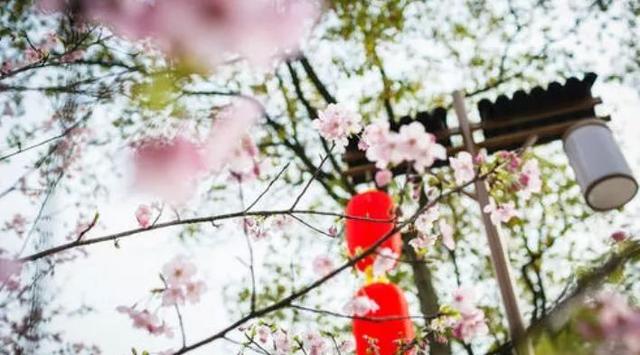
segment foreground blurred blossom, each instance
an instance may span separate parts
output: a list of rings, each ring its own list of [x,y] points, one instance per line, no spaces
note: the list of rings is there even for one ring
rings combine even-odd
[[[227,164],[231,164],[231,168],[239,172],[244,172],[250,167],[252,168],[258,153],[256,146],[247,136],[249,129],[256,121],[262,112],[261,108],[258,104],[248,100],[240,99],[235,101],[224,109],[217,115],[213,124],[205,146],[208,167],[215,172],[221,171]]]
[[[320,6],[318,1],[298,0],[172,0],[148,1],[115,0],[79,0],[73,5],[86,18],[106,25],[118,34],[134,40],[151,39],[154,44],[175,57],[210,66],[219,64],[230,54],[240,55],[254,64],[264,68],[276,59],[295,54],[305,33],[319,14]],[[42,0],[41,7],[46,10],[62,10],[68,2],[63,0]]]
[[[326,109],[318,113],[318,118],[313,121],[313,125],[319,132],[321,136],[330,142],[335,144],[338,151],[343,151],[347,144],[349,137],[358,133],[362,130],[361,122],[362,118],[359,114],[342,104],[329,104]]]
[[[180,287],[173,287],[173,286],[164,290],[162,296],[162,305],[164,306],[179,305],[184,304],[185,300],[185,295],[183,289]]]
[[[281,330],[277,330],[273,335],[275,352],[276,355],[287,355],[291,353],[293,345],[291,339],[285,331]]]
[[[597,340],[602,342],[598,353],[602,354],[615,352],[616,354],[625,355],[634,355],[640,353],[640,310],[630,305],[626,297],[618,293],[610,291],[602,291],[595,298],[594,306],[592,308],[596,315],[595,320],[592,316],[578,324],[578,328],[584,337],[590,340]]]
[[[379,305],[374,301],[370,298],[366,296],[357,296],[352,299],[345,305],[343,309],[345,313],[351,316],[362,317],[366,316],[369,312],[375,312],[379,309]]]
[[[0,286],[7,285],[11,288],[16,285],[16,281],[22,269],[22,263],[19,261],[13,259],[9,259],[0,257]]]
[[[173,333],[171,329],[166,326],[164,322],[160,320],[158,316],[146,310],[138,311],[131,307],[119,306],[115,309],[121,313],[127,314],[132,319],[134,328],[146,329],[150,334],[157,335],[164,335],[170,338],[173,337]]]
[[[171,139],[159,138],[147,138],[135,144],[134,162],[135,166],[135,184],[140,190],[158,195],[169,200],[181,201],[190,196],[194,188],[193,182],[205,168],[204,159],[200,147],[181,135]]]

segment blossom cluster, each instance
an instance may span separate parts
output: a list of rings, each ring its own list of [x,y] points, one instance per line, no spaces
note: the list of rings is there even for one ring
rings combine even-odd
[[[268,350],[272,350],[274,355],[286,355],[298,353],[299,350],[308,355],[325,355],[331,352],[334,347],[340,353],[352,353],[355,348],[354,342],[350,339],[346,339],[341,341],[325,339],[320,332],[311,330],[297,334],[287,331],[276,326],[267,324],[259,321],[258,323],[245,325],[238,327],[238,330],[244,333],[247,338]]]
[[[195,265],[182,256],[177,256],[162,267],[162,275],[166,282],[167,286],[163,291],[162,306],[170,306],[178,304],[184,304],[185,300],[191,303],[195,303],[199,302],[202,293],[206,290],[206,284],[202,281],[194,281],[192,277],[196,274],[196,269]]]
[[[322,137],[330,142],[335,144],[338,150],[341,151],[347,146],[349,137],[359,133],[362,129],[362,117],[357,113],[351,110],[343,104],[338,103],[336,104],[330,104],[322,111],[318,112],[318,118],[313,121],[313,125],[319,132]]]
[[[294,54],[311,21],[317,17],[319,9],[313,2],[289,0],[279,1],[227,0],[201,0],[185,2],[180,0],[146,1],[80,0],[76,6],[81,9],[84,18],[107,26],[119,35],[135,40],[148,40],[161,49],[177,58],[183,58],[202,65],[216,65],[222,63],[229,54],[237,54],[247,59],[253,64],[265,67],[275,59]],[[42,0],[40,4],[42,9],[46,11],[65,10],[66,0]]]
[[[403,162],[411,163],[415,171],[419,173],[424,173],[427,168],[432,166],[436,159],[442,160],[446,159],[446,149],[441,145],[436,142],[435,136],[427,132],[422,124],[418,122],[413,122],[409,124],[401,126],[398,132],[394,132],[390,130],[389,123],[385,121],[380,121],[369,124],[364,130],[359,145],[360,149],[365,150],[367,159],[375,163],[378,169],[386,169],[390,166],[396,166]]]
[[[450,224],[445,219],[441,218],[438,206],[436,205],[419,214],[414,223],[414,227],[417,232],[417,236],[408,242],[417,253],[423,253],[434,246],[440,236],[443,244],[447,249],[452,250],[455,248],[454,231]],[[439,223],[437,223],[439,234],[435,232],[436,221]]]
[[[451,331],[452,335],[461,340],[468,342],[475,337],[488,334],[488,327],[486,323],[484,312],[475,304],[474,289],[458,288],[452,292],[452,302],[451,304],[452,310],[451,314],[446,314],[433,320],[430,325],[433,330],[440,334]]]
[[[640,309],[630,305],[626,297],[618,293],[610,291],[602,291],[596,296],[591,308],[595,313],[595,319],[590,318],[589,320],[581,321],[578,325],[578,330],[586,339],[600,341],[601,353],[609,353],[614,348],[616,354],[625,355],[640,354]]]

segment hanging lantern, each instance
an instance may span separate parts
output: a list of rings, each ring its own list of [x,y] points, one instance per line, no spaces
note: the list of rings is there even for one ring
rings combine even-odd
[[[386,222],[368,221],[352,219],[346,219],[345,226],[345,232],[349,254],[353,257],[360,252],[367,249],[394,228],[394,222]],[[391,220],[394,216],[394,205],[392,200],[385,192],[374,190],[354,195],[349,202],[346,209],[346,216],[360,217],[383,220]],[[382,244],[379,248],[390,248],[396,255],[400,255],[402,244],[400,234],[396,233]],[[365,271],[373,262],[375,255],[371,255],[357,262],[357,268],[361,271]]]
[[[638,185],[623,155],[615,141],[611,131],[603,121],[596,119],[589,119],[576,124],[567,130],[563,138],[565,150],[588,205],[596,211],[605,211],[621,207],[632,199],[638,190]]]
[[[404,297],[402,290],[392,283],[373,283],[362,288],[357,292],[357,296],[367,296],[377,304],[379,308],[375,311],[364,315],[367,319],[353,319],[353,333],[356,340],[356,355],[369,355],[373,354],[386,355],[396,355],[402,344],[407,344],[412,341],[415,335],[412,322],[409,318],[407,302]],[[377,318],[395,318],[392,320],[373,321]]]

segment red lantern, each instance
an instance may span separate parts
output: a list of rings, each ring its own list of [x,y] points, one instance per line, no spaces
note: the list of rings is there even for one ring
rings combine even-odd
[[[391,283],[373,283],[362,288],[357,292],[357,296],[367,296],[377,304],[379,309],[374,312],[370,312],[364,316],[371,319],[380,318],[388,318],[392,317],[401,319],[377,321],[358,319],[353,319],[353,333],[356,340],[356,345],[357,355],[371,355],[375,354],[384,355],[395,355],[400,348],[400,344],[407,344],[413,340],[415,334],[412,323],[408,316],[408,307],[402,291],[395,285]],[[377,354],[372,348],[371,343],[376,345],[379,351]]]
[[[359,252],[367,249],[381,238],[391,231],[394,226],[393,222],[384,222],[366,221],[354,219],[347,219],[345,223],[345,231],[349,255],[354,256]],[[394,218],[394,205],[392,200],[385,192],[374,190],[358,194],[352,197],[347,206],[346,211],[347,216],[386,220]],[[382,244],[379,248],[390,248],[396,255],[400,255],[402,244],[400,234],[396,233]],[[357,268],[361,271],[365,271],[373,262],[375,255],[371,255],[357,262]]]

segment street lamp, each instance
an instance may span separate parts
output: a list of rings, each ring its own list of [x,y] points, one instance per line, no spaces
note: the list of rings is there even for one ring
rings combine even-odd
[[[445,108],[438,108],[431,112],[420,112],[415,119],[424,124],[427,131],[435,135],[438,142],[446,147],[449,156],[455,155],[458,151],[465,150],[474,155],[479,148],[485,148],[489,153],[501,150],[511,150],[524,146],[529,142],[543,144],[563,139],[566,153],[589,206],[595,210],[602,211],[620,207],[632,199],[638,189],[638,185],[605,123],[609,117],[596,117],[594,106],[602,102],[591,95],[591,88],[597,76],[590,72],[581,79],[571,77],[563,84],[552,82],[547,88],[535,87],[529,92],[517,91],[512,98],[502,95],[492,102],[486,99],[479,101],[478,106],[481,122],[469,123],[464,102],[464,94],[460,91],[453,92],[453,105],[458,121],[458,127],[447,127]],[[521,355],[533,354],[518,304],[506,248],[497,229],[490,220],[486,213],[481,213],[488,241],[493,267],[505,309],[511,335],[517,351]],[[357,149],[357,142],[353,139],[347,148],[344,159],[349,168],[345,173],[356,183],[371,181],[376,166],[367,160],[363,152]],[[475,196],[481,210],[490,202],[485,181],[475,181]],[[464,145],[455,147],[450,138],[455,135],[462,136]],[[474,139],[474,131],[481,131],[484,139],[477,143]],[[395,167],[393,174],[403,174],[408,170],[404,167]],[[399,124],[413,120],[408,117],[402,117]],[[390,122],[391,129],[397,129],[398,123]],[[446,165],[449,161],[442,161],[434,166]]]
[[[638,185],[623,155],[615,141],[611,131],[602,120],[594,119],[577,123],[568,129],[563,138],[565,152],[576,175],[576,179],[582,190],[587,204],[596,211],[605,211],[621,207],[632,199],[638,191]]]

